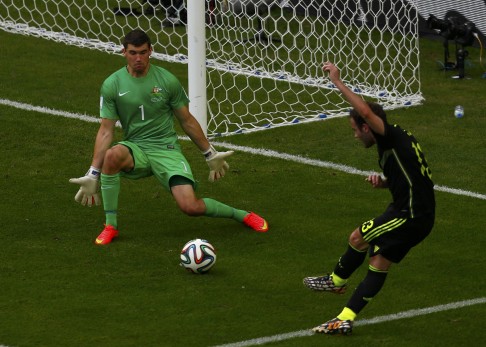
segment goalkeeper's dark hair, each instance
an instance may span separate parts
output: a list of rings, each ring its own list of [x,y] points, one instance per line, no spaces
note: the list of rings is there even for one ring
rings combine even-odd
[[[136,47],[139,47],[146,43],[148,43],[149,47],[151,47],[151,42],[150,38],[143,30],[139,29],[136,29],[131,31],[124,37],[123,44],[123,46],[126,50],[129,44],[130,44]]]
[[[375,114],[379,117],[385,122],[383,123],[387,123],[387,118],[386,114],[381,105],[377,104],[378,103],[370,102],[366,101],[367,105],[370,107],[374,114]],[[362,125],[366,123],[365,121],[355,109],[351,109],[349,116],[354,120],[359,129],[361,129]]]

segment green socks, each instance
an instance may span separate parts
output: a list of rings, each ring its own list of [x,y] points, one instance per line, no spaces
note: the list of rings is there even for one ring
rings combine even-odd
[[[243,210],[236,209],[213,199],[207,198],[202,198],[206,206],[205,216],[217,218],[231,218],[239,222],[243,222],[244,217],[249,213]]]
[[[116,228],[117,226],[117,218],[118,200],[120,189],[120,174],[109,175],[101,173],[101,190],[105,215],[105,225],[111,225]],[[205,216],[220,218],[231,218],[239,222],[243,222],[243,220],[248,213],[248,211],[236,209],[210,198],[204,198],[203,200],[206,206]]]
[[[110,175],[105,174],[101,173],[101,191],[103,200],[103,204],[105,213],[105,225],[111,225],[117,229],[117,218],[118,198],[120,190],[120,174]]]

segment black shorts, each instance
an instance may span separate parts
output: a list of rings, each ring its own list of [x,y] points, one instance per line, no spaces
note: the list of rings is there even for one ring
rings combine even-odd
[[[359,228],[359,230],[364,240],[370,244],[369,251],[370,257],[379,254],[394,263],[398,263],[404,258],[411,248],[415,246],[425,239],[431,231],[434,224],[435,214],[430,214],[419,217],[413,218],[404,217],[402,213],[389,208],[381,215],[373,219],[362,224]]]

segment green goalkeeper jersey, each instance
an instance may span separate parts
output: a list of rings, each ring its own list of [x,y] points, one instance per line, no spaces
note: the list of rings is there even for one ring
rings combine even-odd
[[[101,88],[100,111],[100,117],[120,121],[124,134],[124,140],[134,142],[143,150],[174,149],[181,150],[174,127],[174,110],[187,105],[189,101],[186,92],[177,78],[167,70],[151,64],[146,76],[137,78],[130,75],[125,66],[106,78]]]

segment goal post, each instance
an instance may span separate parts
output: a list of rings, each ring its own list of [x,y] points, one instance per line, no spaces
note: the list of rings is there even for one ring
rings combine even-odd
[[[189,103],[190,110],[200,124],[206,136],[207,134],[207,103],[206,80],[206,44],[205,21],[205,5],[203,1],[188,1],[187,8],[187,20],[188,66],[188,84],[190,104]]]
[[[153,59],[188,65],[190,107],[209,137],[251,132],[346,115],[349,106],[321,70],[322,61],[329,60],[337,64],[344,82],[363,97],[372,98],[388,109],[420,104],[423,100],[421,91],[419,70],[418,17],[415,0],[134,0],[3,0],[0,4],[0,30],[46,38],[73,45],[115,53],[121,51],[120,39],[132,28],[142,28],[152,38],[154,49]]]

